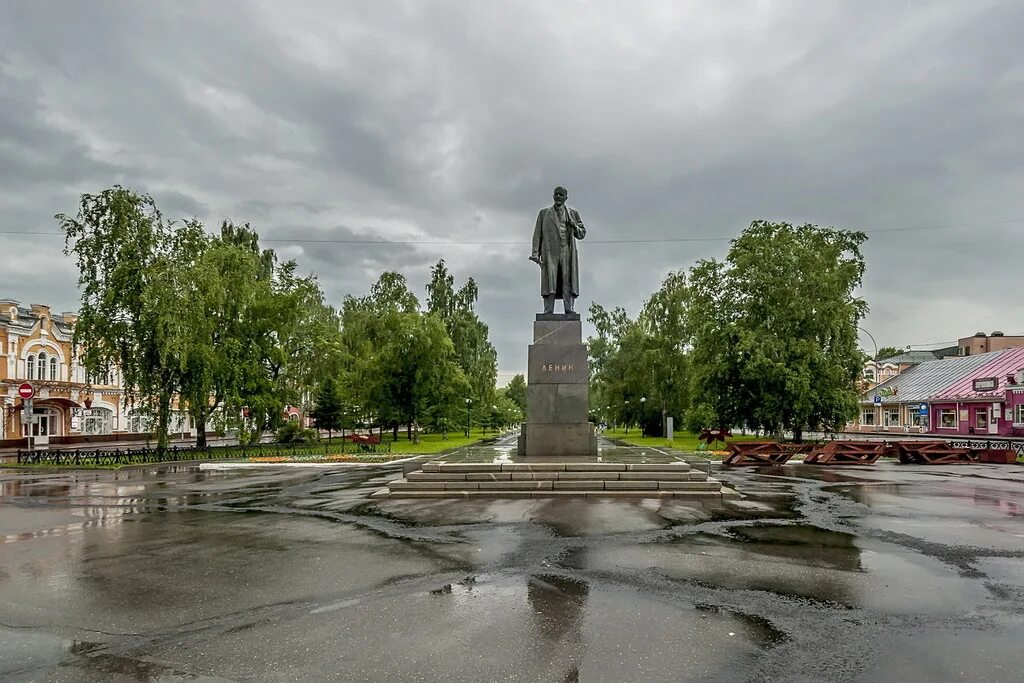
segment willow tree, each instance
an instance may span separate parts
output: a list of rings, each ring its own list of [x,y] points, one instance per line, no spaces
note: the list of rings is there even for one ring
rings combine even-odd
[[[171,332],[178,323],[178,311],[154,305],[154,293],[167,269],[189,267],[201,251],[201,240],[191,231],[179,234],[163,218],[151,197],[116,185],[97,194],[83,194],[77,215],[56,214],[56,218],[65,233],[65,254],[73,257],[79,269],[80,306],[73,342],[81,364],[89,374],[105,372],[115,365],[121,373],[126,402],[138,403],[155,417],[158,450],[166,448],[173,399],[180,385],[181,367],[173,350],[174,336]]]

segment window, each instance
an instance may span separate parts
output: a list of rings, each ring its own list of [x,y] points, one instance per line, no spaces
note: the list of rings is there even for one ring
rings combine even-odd
[[[939,411],[939,427],[945,429],[956,429],[958,425],[956,417],[956,413],[955,409],[943,409]]]
[[[50,380],[54,381],[58,380],[58,362],[56,357],[51,357],[50,362]]]
[[[898,408],[886,408],[883,414],[884,424],[887,427],[900,425],[899,410]]]
[[[35,355],[31,354],[27,356],[27,379],[33,379],[35,375]]]
[[[907,406],[907,418],[906,422],[909,427],[918,427],[922,426],[922,417],[919,410],[916,406]]]
[[[46,380],[47,360],[47,354],[44,352],[40,352],[38,356],[38,366],[36,378],[40,380]]]
[[[988,407],[976,408],[975,417],[975,425],[977,429],[988,429]]]
[[[870,368],[866,368],[864,371],[864,377],[869,381],[873,382],[875,379],[875,373],[874,369]]]
[[[1020,424],[1024,424],[1024,403],[1018,404],[1015,408],[1015,413],[1016,411],[1014,422]]]
[[[868,410],[863,410],[861,418],[861,425],[871,426],[875,424],[875,411],[872,409]]]

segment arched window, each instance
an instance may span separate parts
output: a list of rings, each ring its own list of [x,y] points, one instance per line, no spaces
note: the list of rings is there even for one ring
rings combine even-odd
[[[864,374],[865,378],[870,381],[875,381],[875,373],[874,369],[869,368],[864,370]]]
[[[58,381],[58,361],[55,356],[50,358],[50,381]]]
[[[38,356],[38,366],[36,378],[40,380],[46,380],[47,360],[47,354],[44,352],[40,352]]]
[[[31,354],[27,356],[27,379],[33,379],[35,374],[35,354]]]

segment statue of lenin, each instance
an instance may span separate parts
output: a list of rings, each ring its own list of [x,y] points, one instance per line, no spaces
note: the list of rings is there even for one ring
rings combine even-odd
[[[533,235],[530,260],[540,264],[541,294],[544,300],[544,313],[554,313],[554,300],[562,298],[564,313],[574,313],[574,302],[579,292],[578,254],[575,240],[582,240],[586,234],[586,229],[578,212],[565,205],[568,193],[564,187],[558,185],[553,192],[553,205],[540,210]]]

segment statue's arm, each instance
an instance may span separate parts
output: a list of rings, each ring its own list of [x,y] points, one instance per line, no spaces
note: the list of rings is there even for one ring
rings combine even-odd
[[[538,214],[538,215],[532,239],[532,251],[529,259],[541,265],[542,262],[541,248],[542,244],[542,233],[543,211],[542,209]]]
[[[586,235],[586,228],[578,211],[573,208],[572,213],[574,221],[574,232],[576,239],[584,239]]]

